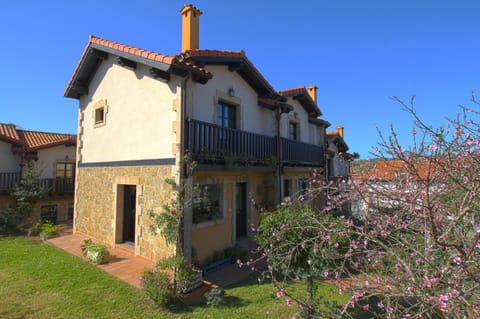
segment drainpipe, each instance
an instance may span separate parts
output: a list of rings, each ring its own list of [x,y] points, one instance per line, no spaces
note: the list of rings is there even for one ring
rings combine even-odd
[[[283,160],[283,156],[281,139],[280,132],[280,124],[281,116],[284,111],[281,106],[276,107],[276,115],[275,113],[276,121],[276,126],[277,148],[277,169],[276,176],[277,174],[278,192],[277,196],[278,202],[279,206],[280,205],[282,201],[282,190]]]
[[[187,75],[181,80],[181,96],[180,111],[181,113],[180,118],[181,122],[179,160],[180,167],[179,168],[179,189],[185,189],[186,178],[189,178],[186,165],[184,162],[186,143],[185,142],[185,136],[187,131],[186,124],[187,93],[187,83],[191,76],[191,71],[189,71]],[[183,208],[183,223],[180,227],[179,232],[179,242],[177,248],[177,254],[182,252],[187,262],[191,262],[192,257],[191,254],[191,240],[192,222],[191,209],[187,214],[187,209]],[[185,197],[190,194],[183,194],[183,206],[185,202]]]

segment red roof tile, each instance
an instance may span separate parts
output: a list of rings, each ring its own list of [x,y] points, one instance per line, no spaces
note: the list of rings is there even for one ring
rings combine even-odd
[[[14,124],[4,124],[0,123],[0,139],[4,139],[11,142],[25,146],[27,150],[31,150],[31,151],[43,148],[45,148],[68,143],[76,144],[76,135],[66,134],[45,132],[33,131],[29,131],[17,129]]]
[[[400,172],[414,172],[422,178],[424,178],[431,174],[435,170],[427,163],[424,164],[420,163],[415,164],[415,167],[410,167],[404,162],[400,160],[387,160],[385,161],[378,161],[375,165],[363,178],[367,179],[388,181],[398,179]]]
[[[19,137],[16,128],[17,127],[13,124],[4,124],[0,123],[0,139],[8,140],[8,141],[22,144]]]
[[[308,93],[305,87],[301,86],[302,87],[290,88],[292,89],[281,90],[278,92],[279,94],[284,96],[289,95],[291,95],[299,93]]]

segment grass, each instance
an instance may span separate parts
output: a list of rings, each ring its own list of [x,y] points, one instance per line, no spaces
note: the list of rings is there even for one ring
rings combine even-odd
[[[109,275],[93,266],[50,245],[38,244],[22,237],[0,237],[0,318],[10,319],[17,318],[214,318],[291,318],[297,310],[296,306],[288,307],[284,300],[279,301],[275,296],[275,289],[269,284],[260,285],[253,280],[242,285],[226,289],[225,305],[215,309],[206,306],[192,307],[176,307],[170,311],[158,309],[142,292]],[[331,296],[330,300],[345,301],[337,295],[329,285],[319,285],[319,294]]]

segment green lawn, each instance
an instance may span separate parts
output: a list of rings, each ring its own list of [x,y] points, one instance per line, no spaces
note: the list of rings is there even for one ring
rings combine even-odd
[[[214,309],[204,306],[189,308],[178,308],[171,311],[160,310],[140,291],[110,276],[93,266],[50,245],[38,244],[22,237],[1,237],[0,242],[0,318],[133,318],[265,318],[291,318],[297,310],[296,306],[289,307],[282,301],[276,299],[274,288],[269,284],[259,285],[253,281],[237,287],[226,289],[226,304],[219,309]],[[328,286],[321,286],[319,292],[337,299],[341,298]]]

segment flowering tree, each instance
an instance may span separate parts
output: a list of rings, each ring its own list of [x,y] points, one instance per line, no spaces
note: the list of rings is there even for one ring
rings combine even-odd
[[[271,240],[258,240],[264,249],[270,267],[268,276],[289,275],[300,277],[297,269],[306,270],[304,278],[329,279],[336,285],[341,293],[346,293],[348,300],[338,311],[332,310],[331,316],[352,317],[363,311],[368,316],[395,318],[480,318],[480,241],[480,136],[479,111],[462,106],[459,115],[436,129],[427,125],[418,117],[413,104],[394,98],[414,118],[413,143],[408,149],[402,147],[393,128],[390,137],[386,138],[380,134],[380,142],[374,154],[382,160],[394,158],[394,176],[390,181],[379,181],[375,175],[363,174],[360,180],[346,182],[350,187],[350,200],[363,208],[352,215],[337,212],[338,218],[324,217],[332,214],[345,198],[343,192],[331,192],[336,185],[326,184],[315,191],[327,192],[326,205],[322,211],[302,215],[300,226],[294,218],[274,223],[268,219],[283,216],[275,212],[262,220],[259,238],[270,236]],[[311,318],[319,314],[320,308],[307,295],[304,299],[299,294],[279,286],[282,296],[287,295],[302,307],[304,316]],[[474,98],[471,103],[478,108],[479,104]],[[305,254],[297,253],[306,250]]]

